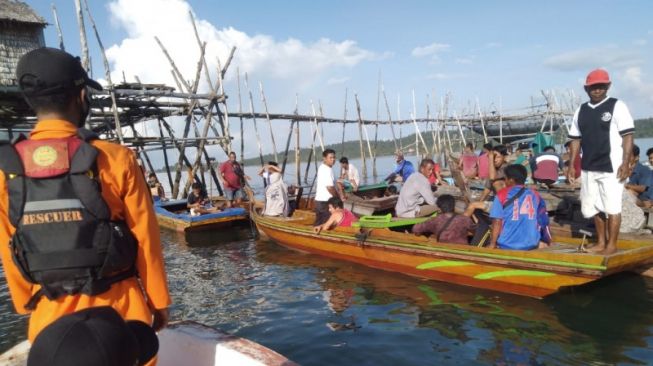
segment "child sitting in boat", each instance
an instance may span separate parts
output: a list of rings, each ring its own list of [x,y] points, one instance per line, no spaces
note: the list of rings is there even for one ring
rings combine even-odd
[[[427,235],[433,237],[439,242],[463,244],[468,244],[468,237],[472,232],[474,224],[471,218],[474,211],[473,207],[467,209],[463,215],[459,215],[454,212],[455,208],[455,200],[453,196],[445,194],[437,198],[436,204],[440,210],[440,214],[436,217],[425,222],[417,224],[413,227],[412,232],[417,235]]]
[[[331,197],[327,202],[329,212],[331,214],[329,218],[324,224],[314,227],[314,232],[319,234],[323,230],[329,230],[333,229],[338,226],[345,227],[350,227],[352,223],[357,221],[357,217],[350,211],[344,208],[343,202],[340,198],[336,197]]]
[[[510,165],[505,168],[505,177],[506,187],[498,191],[495,197],[490,213],[492,220],[492,235],[489,247],[494,248],[518,250],[529,250],[544,247],[550,243],[550,235],[548,227],[549,221],[545,202],[535,190],[528,188],[524,185],[527,175],[527,169],[521,165]]]
[[[204,214],[213,213],[221,210],[214,206],[208,198],[207,192],[203,188],[202,184],[196,182],[191,185],[192,191],[187,198],[187,208],[189,208],[191,216],[198,216]]]

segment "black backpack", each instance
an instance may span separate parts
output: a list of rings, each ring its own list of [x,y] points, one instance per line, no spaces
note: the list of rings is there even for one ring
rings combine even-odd
[[[111,221],[110,209],[102,197],[96,162],[98,150],[87,142],[98,137],[93,132],[80,129],[79,136],[61,139],[29,140],[22,136],[12,142],[0,143],[0,168],[5,174],[9,198],[8,217],[15,230],[10,243],[14,262],[25,279],[42,287],[24,307],[33,311],[42,295],[52,300],[68,295],[80,294],[95,295],[108,291],[112,284],[136,275],[135,264],[137,249],[137,241],[124,221]]]

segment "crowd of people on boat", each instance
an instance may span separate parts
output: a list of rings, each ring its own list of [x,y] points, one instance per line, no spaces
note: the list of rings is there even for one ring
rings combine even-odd
[[[569,189],[580,188],[581,213],[592,221],[597,236],[597,245],[588,251],[609,254],[615,252],[618,233],[646,233],[645,211],[652,207],[653,189],[653,173],[650,168],[640,163],[640,150],[633,142],[634,123],[624,102],[606,96],[610,85],[608,73],[598,68],[589,74],[584,86],[590,100],[579,107],[574,116],[568,139],[559,153],[554,143],[538,145],[542,141],[509,145],[486,143],[477,154],[472,143],[467,143],[459,157],[448,161],[451,171],[460,171],[465,188],[483,189],[477,200],[457,202],[453,196],[437,193],[438,186],[450,184],[442,175],[441,165],[429,158],[423,158],[417,166],[407,159],[402,150],[395,153],[395,167],[384,181],[399,192],[393,213],[398,219],[430,218],[412,227],[412,232],[418,235],[428,235],[440,242],[469,243],[499,248],[526,250],[545,247],[551,243],[551,237],[546,202],[539,192],[558,188],[561,181]],[[328,149],[323,152],[323,162],[318,168],[315,184],[314,210],[315,214],[314,228],[316,233],[340,226],[351,226],[356,216],[342,206],[361,186],[358,171],[345,156],[340,158],[341,173],[336,180],[333,169],[336,159],[335,151]],[[647,157],[653,162],[653,148],[647,151]],[[285,215],[275,211],[271,215]]]
[[[154,172],[145,175],[132,151],[123,146],[100,140],[95,134],[82,128],[89,112],[88,88],[103,89],[86,72],[78,59],[59,49],[41,48],[29,52],[20,59],[16,72],[19,87],[39,120],[29,136],[0,144],[0,228],[0,241],[11,244],[0,246],[0,255],[12,302],[17,312],[30,315],[27,336],[32,345],[27,365],[59,365],[81,356],[81,364],[152,365],[158,346],[154,332],[167,326],[171,301],[167,284],[159,229],[150,197],[165,198],[165,193]],[[585,250],[606,255],[616,253],[619,229],[628,224],[630,230],[642,230],[645,221],[632,217],[653,205],[653,172],[640,163],[640,148],[633,143],[634,122],[624,102],[607,96],[611,78],[605,70],[597,69],[588,74],[584,87],[590,99],[576,110],[570,129],[566,163],[551,144],[535,155],[521,146],[512,160],[507,146],[485,144],[479,156],[469,144],[456,163],[448,166],[460,169],[463,183],[484,189],[479,201],[467,202],[462,214],[457,213],[455,196],[438,193],[447,183],[438,164],[428,157],[421,160],[416,169],[400,150],[395,153],[396,167],[385,180],[389,185],[387,192],[399,191],[394,211],[398,219],[426,218],[411,228],[412,234],[431,236],[436,242],[484,245],[491,249],[532,250],[552,244],[546,203],[539,191],[555,186],[562,171],[570,185],[579,183],[582,216],[593,220],[597,238],[595,246]],[[353,226],[358,219],[343,203],[362,188],[358,171],[346,157],[340,157],[341,172],[337,179],[333,170],[336,160],[335,150],[325,148],[315,181],[313,231],[318,235],[337,228]],[[285,217],[291,214],[290,194],[277,164],[269,161],[259,172],[265,183],[263,215]],[[227,208],[240,205],[249,179],[233,152],[219,168]],[[200,182],[192,183],[186,206],[196,214],[208,214],[219,211]],[[653,148],[645,153],[653,163]]]

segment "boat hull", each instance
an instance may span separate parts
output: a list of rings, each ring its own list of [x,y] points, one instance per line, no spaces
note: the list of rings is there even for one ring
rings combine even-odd
[[[249,218],[246,210],[242,208],[231,208],[215,214],[209,214],[193,217],[188,214],[178,214],[173,211],[181,204],[177,201],[173,202],[155,205],[155,210],[159,226],[165,228],[180,232],[191,231],[213,230],[227,228],[235,225],[247,223]],[[180,201],[183,205],[185,208],[185,201]]]
[[[272,240],[286,247],[329,257],[358,263],[375,268],[407,274],[412,276],[538,298],[548,296],[565,288],[582,285],[612,273],[635,267],[653,258],[653,245],[633,246],[635,254],[607,256],[569,253],[579,244],[574,239],[558,253],[538,251],[511,251],[496,249],[480,248],[464,245],[437,243],[428,239],[381,229],[368,230],[361,232],[352,228],[339,228],[319,234],[314,234],[310,225],[310,217],[293,221],[264,217],[254,213],[252,217],[261,231]]]
[[[232,366],[293,366],[298,365],[276,352],[255,342],[234,336],[214,328],[190,321],[173,323],[158,333],[159,349],[157,356],[157,366],[175,366],[182,365],[205,366],[223,365]],[[4,353],[0,357],[0,365],[13,366],[26,366],[30,343],[25,340]]]

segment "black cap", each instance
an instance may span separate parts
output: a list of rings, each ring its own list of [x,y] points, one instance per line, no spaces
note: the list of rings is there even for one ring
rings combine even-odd
[[[98,366],[123,366],[143,365],[155,356],[158,350],[158,339],[153,329],[148,325],[140,321],[125,321],[113,308],[105,306],[90,308],[64,316],[44,328],[37,336],[29,352],[27,366],[45,365],[54,366],[66,365],[71,366],[93,365]]]
[[[64,51],[58,49],[45,47],[33,50],[22,56],[17,65],[16,72],[16,76],[19,86],[26,96],[39,96],[60,93],[60,92],[85,85],[97,90],[102,90],[102,86],[96,81],[89,78],[87,73],[82,66],[79,57],[75,57]]]

